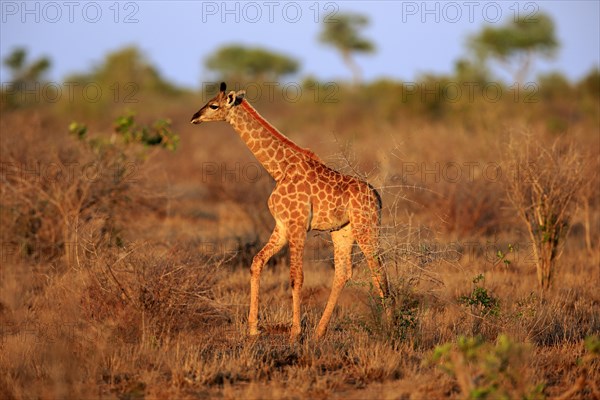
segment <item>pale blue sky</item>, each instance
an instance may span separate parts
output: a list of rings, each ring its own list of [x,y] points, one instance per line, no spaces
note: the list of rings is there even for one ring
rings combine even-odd
[[[456,60],[466,53],[465,44],[468,36],[478,31],[486,24],[502,24],[518,12],[524,15],[546,12],[554,19],[561,48],[554,60],[535,62],[534,73],[557,69],[576,81],[600,64],[600,2],[596,0],[582,1],[482,1],[431,2],[413,1],[368,1],[297,2],[275,1],[237,2],[207,1],[155,1],[117,2],[113,1],[81,2],[9,1],[1,0],[0,57],[4,58],[15,46],[25,46],[33,58],[45,55],[50,57],[53,63],[50,79],[61,80],[71,73],[88,71],[101,62],[106,53],[127,45],[137,45],[166,78],[180,85],[199,88],[202,81],[210,78],[203,69],[202,59],[221,46],[232,43],[261,46],[285,53],[299,60],[302,66],[299,76],[313,75],[322,80],[350,79],[350,74],[338,54],[317,42],[323,19],[330,11],[363,13],[370,18],[371,24],[363,33],[377,45],[376,54],[356,57],[367,81],[383,77],[409,81],[413,80],[423,73],[450,73]],[[3,83],[10,78],[2,67],[0,78]]]

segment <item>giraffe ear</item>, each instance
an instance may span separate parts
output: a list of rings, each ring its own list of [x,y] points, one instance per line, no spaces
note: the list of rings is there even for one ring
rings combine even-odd
[[[241,90],[236,93],[236,95],[234,105],[239,105],[243,100],[245,96],[245,90]]]
[[[235,106],[239,105],[242,101],[245,95],[245,90],[241,90],[237,92],[231,91],[227,96],[227,104],[230,106]]]

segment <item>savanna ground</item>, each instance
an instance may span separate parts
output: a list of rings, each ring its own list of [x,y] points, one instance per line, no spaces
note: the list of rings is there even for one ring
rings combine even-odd
[[[598,335],[600,331],[599,106],[597,73],[586,82],[556,89],[551,86],[517,96],[506,87],[498,102],[480,97],[447,102],[442,94],[405,94],[402,85],[384,81],[356,89],[329,86],[320,93],[308,90],[298,102],[258,95],[254,103],[263,115],[298,144],[309,147],[336,169],[366,177],[384,196],[382,244],[393,297],[393,319],[386,321],[374,297],[363,257],[356,249],[354,277],[344,290],[324,341],[314,341],[312,334],[324,308],[333,276],[331,241],[326,233],[309,233],[305,257],[303,299],[303,336],[297,344],[287,343],[291,316],[291,291],[285,250],[263,271],[259,315],[260,338],[246,337],[250,262],[274,226],[265,203],[274,184],[228,124],[218,123],[190,126],[189,118],[205,101],[196,93],[151,98],[139,95],[139,104],[110,103],[103,108],[66,101],[22,107],[3,107],[1,123],[2,196],[1,203],[2,265],[0,271],[0,397],[8,399],[59,398],[394,398],[599,398]],[[522,178],[510,162],[512,152],[525,150],[525,143],[535,143],[558,152],[571,145],[580,161],[580,187],[573,199],[569,231],[554,260],[554,281],[548,290],[539,289],[530,238],[507,194],[509,180]],[[143,144],[114,127],[114,119],[133,109],[137,123],[150,126],[157,118],[169,118],[180,142],[175,152]],[[561,165],[538,165],[543,170]]]

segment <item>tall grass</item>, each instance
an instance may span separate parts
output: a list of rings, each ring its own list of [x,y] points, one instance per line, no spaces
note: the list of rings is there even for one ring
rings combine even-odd
[[[265,204],[273,182],[267,177],[252,179],[237,170],[255,161],[227,126],[189,127],[189,103],[173,104],[165,111],[182,140],[175,154],[128,146],[124,154],[114,149],[102,153],[66,133],[69,120],[46,108],[5,113],[0,121],[2,174],[0,213],[2,246],[0,273],[0,396],[4,398],[194,398],[203,397],[250,398],[330,397],[387,398],[530,396],[593,398],[599,378],[598,355],[590,344],[600,331],[598,255],[599,222],[597,154],[587,150],[598,148],[597,113],[588,107],[559,139],[579,153],[581,190],[574,194],[569,234],[563,237],[562,257],[554,259],[555,284],[542,293],[538,289],[532,240],[506,190],[511,175],[502,162],[511,131],[527,126],[538,142],[552,142],[558,133],[546,125],[545,104],[536,104],[520,113],[515,104],[441,104],[434,119],[421,103],[386,103],[372,87],[365,100],[347,92],[339,104],[262,104],[261,112],[291,137],[350,173],[364,173],[380,189],[384,200],[382,243],[394,301],[391,320],[382,319],[382,310],[370,295],[370,278],[360,254],[356,254],[353,280],[344,290],[324,341],[316,342],[312,334],[322,313],[333,277],[331,244],[327,234],[309,234],[306,250],[302,341],[291,346],[287,341],[291,311],[289,272],[284,253],[263,272],[259,324],[264,334],[254,341],[246,337],[249,287],[249,260],[273,227]],[[91,121],[90,130],[109,144],[114,131],[113,117]],[[114,179],[114,160],[132,160],[129,179]],[[227,179],[202,173],[208,162],[230,171]],[[90,162],[112,173],[92,179],[84,173]],[[139,111],[139,121],[155,121],[154,108]],[[468,112],[464,120],[455,112],[463,106]],[[539,172],[552,171],[542,158]]]

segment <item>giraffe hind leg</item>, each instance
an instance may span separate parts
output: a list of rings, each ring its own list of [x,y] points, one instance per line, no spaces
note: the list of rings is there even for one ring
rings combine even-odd
[[[331,292],[321,319],[316,330],[316,337],[321,338],[325,333],[340,294],[345,285],[352,275],[352,267],[351,260],[352,246],[354,242],[354,237],[352,236],[350,224],[337,231],[332,232],[332,238],[334,246],[334,257],[335,269],[333,282]]]
[[[389,291],[387,278],[381,258],[378,241],[379,225],[378,221],[373,218],[364,218],[369,213],[359,213],[352,222],[352,231],[353,235],[365,257],[370,270],[375,289],[382,300],[386,299],[389,295]]]
[[[384,314],[382,314],[383,320],[389,323],[392,319],[392,315],[393,313],[391,305],[389,302],[391,299],[389,293],[388,279],[379,253],[376,235],[363,233],[357,241],[367,261],[368,266],[370,270],[374,288],[379,298],[379,305]]]

